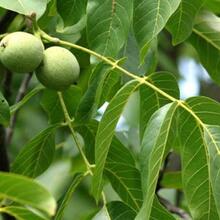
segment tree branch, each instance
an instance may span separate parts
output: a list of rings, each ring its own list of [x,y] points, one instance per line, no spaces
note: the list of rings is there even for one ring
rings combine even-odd
[[[163,205],[165,206],[167,210],[168,210],[172,213],[173,213],[179,216],[183,219],[186,220],[190,220],[191,218],[188,213],[184,210],[180,208],[175,206],[172,204],[167,200],[159,196],[159,199],[162,204]]]
[[[27,75],[26,75],[23,80],[18,91],[18,93],[16,97],[15,104],[22,100],[25,95],[25,94],[27,90],[28,86],[33,74],[31,73]],[[14,130],[15,125],[17,120],[17,115],[18,117],[19,110],[17,110],[11,118],[10,123],[10,124],[6,131],[6,145],[9,146],[11,142]]]

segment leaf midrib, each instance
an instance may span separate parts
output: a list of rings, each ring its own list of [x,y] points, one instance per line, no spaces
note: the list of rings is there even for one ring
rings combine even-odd
[[[193,28],[193,30],[198,36],[202,38],[210,44],[219,51],[220,51],[220,46],[219,46],[216,44],[211,40],[207,37],[201,32],[195,28]]]

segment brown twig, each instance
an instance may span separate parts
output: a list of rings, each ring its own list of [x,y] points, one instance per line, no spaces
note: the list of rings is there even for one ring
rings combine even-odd
[[[162,187],[161,186],[161,182],[164,176],[164,174],[167,168],[167,166],[169,162],[169,158],[171,153],[170,153],[166,156],[163,167],[160,171],[158,180],[156,190],[157,193]]]
[[[22,100],[23,96],[24,97],[28,87],[30,81],[32,77],[32,73],[31,73],[27,75],[26,75],[23,80],[20,86],[18,93],[16,97],[15,104]],[[17,110],[11,118],[10,123],[10,124],[6,131],[6,145],[9,146],[11,142],[14,130],[14,129],[16,122],[19,110],[18,112]]]
[[[1,171],[5,171],[5,172],[9,171],[9,161],[6,147],[5,146],[5,129],[1,124],[0,126],[0,156],[1,154],[0,163],[0,169]]]
[[[168,211],[169,210],[172,214],[173,213],[181,217],[182,219],[187,220],[191,220],[191,218],[188,213],[184,210],[180,208],[175,206],[172,204],[167,200],[161,197],[159,197],[159,199],[162,205],[164,205]]]

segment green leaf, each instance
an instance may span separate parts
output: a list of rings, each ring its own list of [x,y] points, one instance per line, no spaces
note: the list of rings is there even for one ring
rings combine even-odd
[[[180,125],[179,132],[181,143],[181,149],[182,171],[182,181],[184,193],[186,197],[188,207],[191,213],[193,219],[219,219],[217,212],[217,208],[215,203],[214,198],[211,180],[211,176],[209,162],[209,156],[205,144],[203,136],[203,131],[201,126],[203,126],[199,120],[195,121],[195,118],[185,110],[181,109],[180,113],[179,124]]]
[[[150,220],[177,220],[164,206],[160,204],[159,200],[155,196],[153,203],[151,214]]]
[[[207,10],[210,10],[215,13],[216,13],[216,14],[220,12],[220,0],[209,0],[205,2],[205,7],[209,9]]]
[[[220,23],[220,18],[216,16],[213,14],[205,13],[207,14],[204,14],[199,17],[197,22],[193,29],[193,33],[189,39],[190,43],[194,46],[197,51],[201,61],[203,65],[206,69],[211,77],[216,83],[220,84],[220,71],[219,73],[220,65],[220,43],[218,40],[220,37],[220,31],[219,27]]]
[[[205,138],[205,142],[209,152],[210,160],[210,169],[211,177],[212,187],[217,208],[218,214],[220,217],[220,180],[219,176],[220,170],[220,126],[208,125],[204,135]]]
[[[215,206],[219,207],[219,198],[218,198],[220,191],[219,192],[218,181],[218,175],[219,167],[217,162],[215,161],[218,161],[220,151],[219,150],[219,134],[218,134],[220,123],[220,103],[217,102],[207,97],[194,97],[186,100],[187,105],[191,108],[196,115],[201,121],[200,123],[203,129],[204,134],[204,138],[203,143],[207,148],[209,152],[209,155],[207,155],[208,166],[209,170],[209,181],[211,181],[210,185],[212,186],[213,194],[217,205]],[[218,212],[220,217],[220,211],[218,207]]]
[[[162,166],[164,158],[171,147],[170,144],[170,136],[173,120],[175,116],[178,105],[175,101],[174,103],[168,104],[157,111],[152,117],[147,127],[143,138],[141,150],[140,155],[141,171],[142,181],[142,185],[144,198],[144,202],[140,212],[136,218],[138,220],[146,219],[147,220],[150,218],[151,211],[158,179],[160,170]]]
[[[102,92],[104,81],[110,71],[111,66],[107,65],[103,65],[103,63],[99,63],[95,68],[92,74],[89,84],[89,86],[86,92],[80,102],[78,109],[77,108],[76,119],[77,123],[84,123],[88,122],[96,115]]]
[[[76,128],[77,132],[79,132],[83,138],[84,142],[84,145],[86,156],[90,163],[93,164],[95,163],[95,139],[96,133],[98,126],[98,121],[94,120],[91,120],[88,124],[77,127]]]
[[[56,91],[55,91],[47,89],[44,92],[41,102],[41,104],[44,110],[45,110],[49,117],[49,122],[52,124],[65,121],[64,120],[64,116],[63,111],[60,104],[59,98]],[[69,113],[72,118],[75,114],[81,98],[81,89],[76,86],[71,86],[71,87],[63,92],[63,97]]]
[[[101,211],[93,218],[91,219],[94,220],[128,220],[132,220],[134,219],[136,214],[132,209],[122,202],[118,201],[114,201],[109,203],[108,203],[106,207],[103,207]]]
[[[151,43],[165,26],[167,22],[170,17],[176,10],[179,5],[181,0],[135,0],[134,3],[134,23],[133,21],[135,35],[139,45],[141,49],[141,54],[142,60],[145,55],[147,50],[149,47]]]
[[[11,1],[5,0],[1,0],[0,3],[0,7],[17,12],[18,13],[26,15],[31,15],[34,11],[36,14],[38,19],[44,12],[45,12],[47,4],[47,0],[26,0],[9,0]]]
[[[17,111],[19,109],[25,104],[34,96],[44,89],[46,88],[41,85],[39,85],[36,87],[27,94],[24,97],[21,101],[11,106],[10,105],[10,109],[11,113],[13,113]]]
[[[71,26],[79,21],[85,13],[86,12],[86,8],[87,0],[79,0],[81,1],[75,0],[57,0],[57,8],[58,12],[61,16],[63,20],[65,26]]]
[[[153,113],[161,107],[166,104],[170,102],[170,100],[165,98],[154,90],[150,88],[143,84],[140,88],[140,135],[141,139],[142,139],[148,122]],[[172,96],[177,99],[179,99],[179,91],[178,84],[176,79],[173,75],[168,72],[158,72],[151,74],[149,77],[149,81],[156,86],[168,94]]]
[[[61,200],[55,216],[54,219],[55,220],[62,220],[63,218],[64,212],[66,207],[72,198],[72,196],[74,192],[75,191],[77,186],[79,185],[82,180],[84,176],[83,174],[76,174],[73,178],[71,185],[68,188],[68,189]]]
[[[157,44],[155,43],[154,47],[152,46],[148,52],[145,59],[144,59],[143,63],[140,64],[139,53],[139,47],[136,40],[133,32],[131,32],[128,37],[127,42],[123,50],[123,56],[127,58],[124,67],[125,69],[137,75],[145,75],[146,73],[148,74],[154,72],[156,69],[158,59],[157,54]]]
[[[52,195],[40,185],[32,180],[26,177],[15,174],[10,173],[6,173],[0,172],[0,198],[3,199],[8,199],[19,203],[23,205],[28,205],[34,208],[36,208],[49,214],[50,215],[54,215],[55,213],[56,206],[56,202]]]
[[[121,0],[105,0],[107,1],[99,0],[88,0],[87,16],[87,30],[89,46],[94,50],[106,56],[116,57],[126,41],[130,27],[132,19],[133,5],[133,1]]]
[[[195,18],[197,14],[206,1],[207,0],[194,0],[193,2],[190,0],[182,0],[177,10],[172,16],[169,20],[168,25],[168,29],[172,35],[172,41],[174,45],[178,44],[182,42],[188,38],[191,35],[194,23]]]
[[[8,207],[4,207],[0,208],[0,212],[9,214],[9,215],[14,217],[18,220],[28,220],[26,219],[35,220],[49,220],[48,218],[40,216],[34,213],[28,209],[23,207],[15,206],[6,206]]]
[[[207,97],[200,96],[198,97],[193,97],[186,100],[187,105],[191,108],[191,109],[200,119],[204,124],[215,125],[220,125],[220,103],[212,99]]]
[[[57,127],[57,125],[53,125],[43,131],[26,144],[16,158],[11,168],[12,172],[20,174],[34,178],[43,173],[50,165],[52,163],[55,151],[55,141],[54,132]]]
[[[142,204],[143,198],[142,199],[141,183],[140,172],[136,169],[135,165],[135,161],[129,150],[123,146],[121,142],[114,137],[110,148],[105,166],[105,173],[109,179],[113,188],[124,202],[133,209],[137,211],[139,210]]]
[[[106,77],[103,84],[102,92],[99,104],[100,106],[106,102],[107,101],[109,102],[117,91],[120,89],[121,81],[121,74],[116,70],[111,70]]]
[[[10,111],[9,106],[7,101],[4,97],[0,91],[0,124],[5,125],[3,126],[7,126],[9,124],[10,118]]]
[[[103,172],[108,152],[114,133],[117,123],[122,113],[126,103],[131,94],[140,86],[139,82],[135,80],[132,80],[123,86],[117,93],[113,98],[109,104],[103,116],[99,125],[96,137],[95,148],[95,161],[96,167],[94,173],[92,188],[92,192],[96,199],[97,201],[99,197],[102,189],[102,180]]]
[[[164,172],[163,177],[160,183],[163,188],[178,189],[182,189],[182,185],[181,172],[179,171],[174,172],[168,171],[169,172]]]

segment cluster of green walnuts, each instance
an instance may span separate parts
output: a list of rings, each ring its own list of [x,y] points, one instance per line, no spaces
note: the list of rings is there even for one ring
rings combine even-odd
[[[21,73],[29,73],[35,71],[36,75],[38,79],[45,87],[59,91],[67,89],[74,81],[76,81],[79,75],[80,69],[78,62],[74,55],[68,50],[62,47],[57,46],[53,46],[48,48],[44,51],[44,46],[41,40],[35,36],[31,34],[24,32],[15,32],[11,33],[4,37],[0,43],[0,57],[2,64],[12,72]]]

